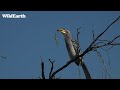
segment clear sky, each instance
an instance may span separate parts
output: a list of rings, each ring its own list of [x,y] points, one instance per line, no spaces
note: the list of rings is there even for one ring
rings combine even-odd
[[[47,78],[50,70],[50,65],[51,65],[48,59],[55,60],[54,66],[54,70],[55,70],[66,63],[69,59],[66,49],[64,39],[62,34],[61,33],[57,33],[58,40],[60,45],[56,45],[54,38],[57,29],[60,28],[65,28],[71,31],[72,35],[76,37],[76,29],[80,27],[83,27],[79,30],[81,30],[80,37],[79,35],[80,44],[82,51],[84,51],[90,43],[92,40],[92,30],[94,30],[95,34],[96,35],[97,35],[101,32],[115,19],[120,15],[120,11],[0,11],[0,56],[4,56],[7,58],[4,58],[0,57],[0,79],[29,79],[41,77],[41,57],[43,62],[44,60],[45,66],[45,73]],[[101,50],[99,50],[101,53],[111,77],[112,78],[120,78],[120,47],[116,46],[109,51],[109,55],[108,53]],[[99,79],[105,78],[105,74],[104,72],[102,76],[103,69],[103,65],[102,62],[96,54],[95,52],[87,54],[86,54],[84,58],[86,64],[91,74],[92,78]],[[79,74],[78,67],[73,63],[65,69],[57,74],[56,77],[66,79],[70,78],[71,79],[81,78],[85,78],[82,70],[80,67],[80,76]],[[118,22],[113,25],[110,29],[102,38],[111,40],[115,36],[120,34],[120,19]],[[25,14],[27,18],[21,19],[8,19],[2,18],[2,13],[14,14],[12,13],[19,14]],[[120,38],[116,41],[120,42]],[[110,66],[109,64],[110,61]],[[108,74],[107,77],[108,79]]]

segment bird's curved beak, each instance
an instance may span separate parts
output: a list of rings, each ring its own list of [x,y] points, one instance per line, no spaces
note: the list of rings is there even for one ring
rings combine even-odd
[[[62,33],[66,33],[64,29],[58,29],[57,31]]]

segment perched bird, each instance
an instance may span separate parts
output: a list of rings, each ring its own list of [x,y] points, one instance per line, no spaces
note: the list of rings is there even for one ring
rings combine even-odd
[[[63,34],[66,46],[70,59],[71,60],[75,59],[76,58],[78,54],[79,56],[81,53],[79,44],[77,40],[73,39],[72,38],[70,31],[66,29],[62,28],[61,28],[56,31],[58,31],[62,33]],[[81,65],[87,79],[91,79],[91,77],[88,70],[86,65],[85,64],[83,60],[83,57],[80,57],[76,60],[75,60],[75,64],[78,66]]]

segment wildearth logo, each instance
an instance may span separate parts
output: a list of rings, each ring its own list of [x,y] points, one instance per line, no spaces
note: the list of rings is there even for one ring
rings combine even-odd
[[[26,18],[26,15],[24,14],[18,14],[20,15],[14,14],[2,14],[2,17],[5,18]]]

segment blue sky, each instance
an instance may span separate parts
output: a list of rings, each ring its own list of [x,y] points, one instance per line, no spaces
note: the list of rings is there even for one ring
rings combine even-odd
[[[45,73],[47,78],[50,70],[50,63],[47,59],[55,60],[54,66],[54,70],[55,70],[66,63],[69,59],[66,49],[64,39],[62,34],[57,32],[57,36],[59,43],[58,47],[55,42],[54,37],[55,33],[58,28],[66,28],[70,30],[73,36],[76,36],[76,29],[82,26],[81,30],[80,37],[79,35],[80,44],[82,51],[84,51],[90,43],[92,40],[92,30],[94,30],[95,34],[96,35],[97,35],[101,32],[115,19],[120,15],[120,11],[0,11],[0,56],[6,56],[7,58],[5,59],[0,57],[0,79],[29,79],[41,77],[41,61],[40,57],[41,57],[45,64]],[[101,50],[99,50],[101,53],[106,64],[111,77],[112,78],[117,79],[115,78],[120,78],[120,70],[119,72],[120,64],[120,59],[119,61],[120,55],[120,47],[116,46],[109,51],[109,54]],[[95,52],[87,54],[86,54],[84,58],[86,64],[91,74],[92,78],[99,79],[105,78],[103,76],[102,78],[103,65],[98,57]],[[80,76],[79,74],[78,67],[73,63],[65,69],[57,74],[56,77],[59,77],[65,79],[69,79],[67,78],[74,79],[80,78],[85,78],[83,72],[80,67]],[[105,33],[103,37],[100,37],[106,39],[111,39],[116,36],[120,34],[120,19],[118,22],[114,24],[106,34]],[[20,14],[25,14],[27,18],[21,19],[8,19],[2,18],[2,13],[8,13],[13,14],[11,13]],[[116,41],[120,42],[120,38]],[[110,67],[108,64],[110,60]],[[108,79],[108,74],[107,77]]]

